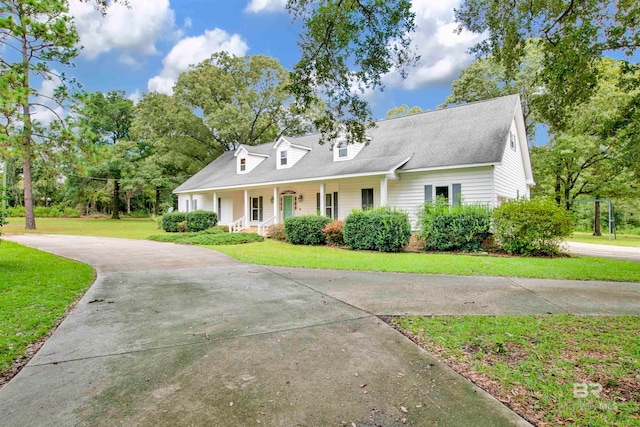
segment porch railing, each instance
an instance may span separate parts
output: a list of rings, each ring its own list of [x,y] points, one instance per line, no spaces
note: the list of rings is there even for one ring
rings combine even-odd
[[[245,217],[240,218],[229,225],[229,232],[232,233],[236,233],[241,232],[244,228]]]
[[[270,225],[271,225],[275,222],[276,216],[272,216],[274,217],[269,218],[262,222],[258,224],[258,234],[264,236],[265,236],[266,232],[265,228]]]

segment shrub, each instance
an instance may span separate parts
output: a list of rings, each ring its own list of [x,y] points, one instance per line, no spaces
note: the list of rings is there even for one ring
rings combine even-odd
[[[354,210],[346,219],[343,227],[344,243],[353,249],[368,250],[374,250],[382,252],[399,252],[408,244],[411,234],[411,228],[407,214],[408,213],[383,207],[364,211]]]
[[[216,230],[220,232],[228,233],[229,231],[229,226],[227,225],[216,225],[216,226],[211,228],[211,230]]]
[[[25,215],[25,210],[24,206],[17,206],[15,207],[7,207],[6,214],[6,216],[11,217],[24,217]]]
[[[256,242],[260,242],[265,239],[256,233],[228,233],[215,229],[198,232],[191,232],[176,234],[151,235],[148,239],[156,241],[186,244],[201,245],[224,245],[239,244]]]
[[[284,221],[286,237],[289,242],[293,244],[312,245],[322,245],[326,243],[326,238],[323,232],[324,227],[332,220],[324,216],[308,215],[302,215],[304,216],[289,217]]]
[[[217,215],[215,212],[198,210],[199,211],[190,212],[186,214],[187,229],[191,232],[196,232],[205,230],[216,225],[217,223]]]
[[[551,200],[542,198],[536,198],[529,200],[522,199],[507,201],[493,211],[493,224],[495,236],[501,246],[507,253],[529,255],[552,255],[558,253],[560,242],[570,236],[572,231],[573,219],[570,213]]]
[[[269,226],[267,230],[267,234],[268,238],[275,240],[282,241],[286,241],[286,235],[285,228],[284,224],[274,224],[270,226]]]
[[[188,221],[182,221],[176,224],[176,226],[177,232],[181,233],[185,233],[189,231],[188,229],[187,222]]]
[[[428,203],[424,204],[418,214],[418,238],[423,242],[425,250],[475,252],[482,250],[482,244],[490,234],[491,212],[485,205],[463,205],[449,206],[447,201],[439,201],[434,204]]]
[[[167,213],[162,216],[162,229],[167,232],[178,232],[177,224],[184,221],[186,222],[186,214],[181,212],[170,212],[172,213]]]
[[[326,225],[322,232],[326,235],[327,244],[331,245],[344,246],[344,238],[343,231],[344,221],[340,220],[335,220]]]
[[[74,208],[69,207],[65,207],[63,211],[63,216],[66,218],[77,218],[81,217],[81,214],[79,210]]]

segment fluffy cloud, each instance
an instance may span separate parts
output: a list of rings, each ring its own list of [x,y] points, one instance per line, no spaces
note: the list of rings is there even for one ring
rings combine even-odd
[[[120,61],[129,64],[134,64],[138,62],[137,57],[157,54],[156,41],[163,37],[172,37],[176,36],[174,13],[169,4],[169,0],[130,0],[130,9],[119,3],[110,5],[107,15],[103,17],[91,1],[82,3],[78,0],[72,0],[69,5],[70,12],[74,17],[81,43],[84,47],[82,54],[92,60],[101,54],[114,50],[121,52]]]
[[[457,25],[454,21],[454,7],[458,6],[460,0],[441,0],[437,2],[430,0],[413,0],[412,9],[416,15],[416,31],[412,36],[412,45],[415,52],[420,56],[420,60],[416,67],[410,70],[408,78],[404,80],[396,73],[392,73],[384,77],[385,84],[391,87],[401,87],[405,89],[414,89],[435,84],[448,83],[457,77],[462,68],[466,67],[474,58],[466,52],[469,48],[481,40],[482,36],[465,31],[460,34],[455,33]]]
[[[275,12],[284,11],[286,6],[287,0],[251,0],[245,9],[245,11],[253,13],[268,12]]]
[[[43,79],[37,94],[41,95],[34,98],[34,103],[38,105],[33,105],[32,116],[32,120],[36,121],[43,125],[48,125],[52,122],[65,116],[65,112],[62,106],[51,99],[54,95],[55,90],[62,84],[61,80],[56,76],[60,73],[54,69],[51,72],[52,79]]]
[[[239,35],[235,34],[231,35],[223,30],[217,28],[212,30],[206,30],[203,35],[192,37],[187,37],[180,40],[163,60],[163,68],[160,74],[152,78],[148,82],[148,90],[162,93],[171,94],[173,90],[173,86],[177,79],[180,73],[186,71],[190,65],[195,65],[210,57],[214,53],[224,51],[234,55],[241,56],[247,52],[248,46]]]

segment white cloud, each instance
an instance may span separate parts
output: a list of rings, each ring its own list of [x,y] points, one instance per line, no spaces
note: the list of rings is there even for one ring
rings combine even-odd
[[[134,92],[130,93],[127,97],[127,99],[131,100],[134,104],[135,105],[141,100],[142,96],[140,90],[136,89]]]
[[[246,6],[245,11],[253,13],[268,12],[276,12],[285,11],[287,0],[251,0],[249,4]]]
[[[45,126],[56,120],[65,116],[65,111],[58,103],[51,99],[54,95],[55,90],[62,84],[61,80],[55,76],[60,73],[54,69],[51,72],[52,79],[43,79],[37,94],[41,95],[34,98],[33,102],[39,105],[34,105],[31,114],[32,120],[36,121]]]
[[[115,49],[121,52],[120,61],[129,64],[135,64],[139,62],[137,57],[157,54],[156,41],[161,38],[175,37],[176,31],[174,12],[170,7],[169,0],[129,0],[129,8],[119,3],[112,4],[104,18],[91,2],[81,2],[77,0],[72,0],[69,5],[70,13],[73,15],[83,49],[82,54],[91,60],[102,54]]]
[[[188,70],[189,66],[197,64],[208,58],[214,53],[224,51],[237,56],[242,56],[249,50],[247,45],[238,34],[230,35],[223,30],[217,28],[212,30],[206,30],[203,35],[180,39],[163,60],[163,68],[159,75],[152,78],[148,81],[148,90],[167,94],[171,94],[173,90],[173,86],[181,72]]]
[[[448,83],[457,77],[460,71],[470,63],[474,58],[466,51],[484,37],[464,30],[460,34],[456,34],[457,25],[454,21],[454,7],[458,6],[460,0],[441,0],[436,2],[432,0],[413,0],[412,9],[415,14],[416,31],[411,36],[413,49],[420,56],[420,60],[416,67],[409,70],[409,76],[403,80],[398,73],[390,73],[384,77],[384,83],[391,87],[401,87],[405,89],[414,89],[435,84]]]

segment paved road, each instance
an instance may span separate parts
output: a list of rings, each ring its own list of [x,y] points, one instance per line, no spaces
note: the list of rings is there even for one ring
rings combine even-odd
[[[566,251],[575,255],[610,258],[635,261],[640,261],[640,247],[631,247],[608,245],[591,244],[576,242],[565,242],[563,245]]]
[[[639,312],[640,288],[637,284],[601,284],[579,283],[533,283],[497,278],[477,278],[270,268],[243,264],[208,249],[144,241],[73,236],[13,235],[12,240],[94,265],[98,273],[96,282],[37,355],[22,372],[0,391],[1,426],[73,426],[130,425],[153,426],[207,425],[346,425],[465,425],[527,425],[522,419],[380,321],[375,315],[404,313],[599,312],[606,296],[607,311]]]

